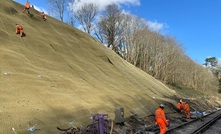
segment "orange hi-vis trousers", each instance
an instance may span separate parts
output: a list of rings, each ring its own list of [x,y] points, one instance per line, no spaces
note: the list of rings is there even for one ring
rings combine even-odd
[[[157,123],[160,129],[160,134],[165,134],[166,132],[166,123],[162,120],[158,120]]]

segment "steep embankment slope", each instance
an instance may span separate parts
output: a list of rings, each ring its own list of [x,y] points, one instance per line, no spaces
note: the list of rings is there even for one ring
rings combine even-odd
[[[155,98],[161,98],[164,96],[169,96],[174,94],[174,92],[161,83],[137,68],[126,62],[113,52],[101,44],[92,37],[68,25],[49,17],[46,22],[40,19],[38,11],[31,10],[35,17],[29,17],[26,13],[22,13],[23,6],[11,1],[1,0],[0,5],[0,38],[1,42],[0,47],[0,93],[0,98],[1,102],[0,109],[0,133],[14,133],[11,129],[13,127],[22,134],[27,133],[28,124],[36,124],[39,129],[36,133],[57,133],[56,126],[67,126],[70,121],[75,120],[76,125],[83,125],[91,121],[89,118],[91,113],[108,113],[112,119],[114,116],[114,109],[119,106],[125,107],[125,116],[131,115],[130,111],[135,112],[142,116],[150,113],[157,107],[159,103]],[[21,38],[15,34],[15,23],[18,22],[23,26],[27,37]]]

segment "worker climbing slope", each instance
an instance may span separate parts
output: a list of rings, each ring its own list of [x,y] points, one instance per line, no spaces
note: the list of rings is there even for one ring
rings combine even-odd
[[[25,10],[27,10],[29,15],[30,13],[30,3],[27,1],[29,0],[27,0],[23,11],[23,14]]]
[[[20,34],[20,37],[24,37],[25,35],[24,30],[22,26],[20,24],[16,23],[16,34]]]
[[[31,7],[29,2],[27,1],[29,0],[27,0],[24,8],[23,13],[24,13],[26,9],[28,11],[28,15],[32,17],[33,17],[33,14],[30,13],[30,7]]]
[[[43,12],[41,13],[41,17],[45,22],[47,20],[46,17],[45,13]]]

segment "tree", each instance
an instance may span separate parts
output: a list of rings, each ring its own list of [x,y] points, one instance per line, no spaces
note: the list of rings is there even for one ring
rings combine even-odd
[[[210,57],[205,59],[205,63],[202,65],[204,65],[209,68],[210,72],[211,70],[213,74],[217,76],[220,71],[219,69],[218,62],[217,58],[215,57]]]
[[[63,23],[64,15],[64,11],[67,9],[65,9],[67,6],[68,0],[48,0],[48,2],[51,7],[51,9],[49,10],[55,11],[59,17],[59,18]]]
[[[75,21],[73,17],[71,17],[73,16],[69,17],[69,23],[67,23],[74,27],[74,25]]]
[[[145,55],[146,49],[145,49],[147,45],[146,45],[149,34],[147,23],[145,20],[137,16],[129,14],[124,14],[124,17],[122,17],[123,21],[123,29],[125,29],[123,36],[124,46],[124,56],[127,61],[135,65],[137,65],[141,62],[140,66],[142,66],[141,60],[144,60],[145,57],[142,57]]]
[[[95,17],[97,14],[98,10],[98,6],[92,3],[86,3],[80,7],[74,14],[74,16],[79,23],[83,28],[83,30],[89,34],[91,33],[92,29],[92,23],[95,19]]]
[[[202,92],[208,90],[212,92],[217,91],[218,85],[217,77],[216,77],[210,72],[208,72],[208,69],[196,63],[187,56],[184,51],[181,44],[176,41],[175,39],[168,36],[164,36],[156,32],[149,30],[146,20],[143,19],[131,14],[122,13],[121,9],[118,8],[117,5],[112,4],[107,6],[106,9],[101,16],[96,28],[95,33],[98,39],[103,43],[107,45],[107,47],[111,48],[129,62],[138,67],[146,72],[150,73],[155,78],[169,84],[193,89],[198,90]],[[216,66],[217,62],[216,58],[206,59],[206,65]]]
[[[101,42],[106,43],[107,45],[107,47],[112,48],[115,52],[119,54],[119,47],[121,47],[121,40],[122,42],[124,32],[122,22],[122,10],[115,4],[110,4],[112,5],[108,5],[105,10],[101,16],[100,20],[97,25],[97,27],[95,33],[95,34],[99,40],[102,39]]]
[[[68,8],[67,17],[66,23],[74,27],[76,21],[75,21],[72,11],[71,12],[70,8]]]
[[[216,57],[208,57],[210,58],[206,58],[205,61],[204,65],[207,66],[209,65],[213,67],[216,67],[218,63],[218,61]]]

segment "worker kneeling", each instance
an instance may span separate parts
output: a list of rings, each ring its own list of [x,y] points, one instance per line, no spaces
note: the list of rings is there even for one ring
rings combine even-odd
[[[21,37],[25,36],[24,30],[22,26],[20,24],[16,23],[16,34],[20,34],[20,38]]]
[[[166,120],[166,118],[163,108],[164,110],[164,105],[162,104],[160,104],[159,108],[155,111],[155,115],[156,123],[159,127],[160,129],[160,134],[165,134],[166,133],[166,129],[168,125],[169,127],[169,122],[170,121]]]

